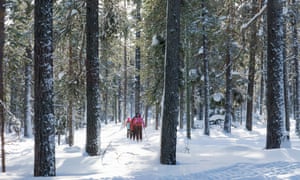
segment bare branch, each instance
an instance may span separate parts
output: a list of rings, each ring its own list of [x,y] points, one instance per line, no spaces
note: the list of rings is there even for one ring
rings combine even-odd
[[[241,30],[240,30],[243,34],[245,30],[253,23],[258,19],[256,18],[258,18],[263,14],[267,7],[267,4],[265,4],[260,10],[257,14],[256,14],[246,23],[241,26]]]

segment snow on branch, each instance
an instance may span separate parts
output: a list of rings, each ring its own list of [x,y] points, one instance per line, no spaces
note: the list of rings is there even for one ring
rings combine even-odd
[[[260,10],[257,14],[256,14],[246,23],[241,26],[241,32],[244,32],[246,28],[247,29],[254,21],[255,23],[256,19],[262,15],[266,9],[267,8],[267,4],[265,4]]]

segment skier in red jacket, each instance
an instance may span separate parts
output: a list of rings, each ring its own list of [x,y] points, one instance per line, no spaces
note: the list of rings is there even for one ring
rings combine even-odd
[[[136,140],[135,139],[136,135],[135,128],[135,118],[133,118],[131,119],[130,128],[130,139]]]
[[[134,127],[135,127],[134,129],[137,141],[142,140],[142,130],[144,126],[145,128],[144,120],[142,118],[140,113],[137,113],[134,119],[133,118],[134,122]]]

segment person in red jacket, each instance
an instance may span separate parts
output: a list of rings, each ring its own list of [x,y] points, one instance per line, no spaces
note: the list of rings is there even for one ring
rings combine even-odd
[[[139,140],[142,141],[142,130],[144,126],[145,128],[144,120],[142,118],[140,113],[137,113],[134,119],[135,121],[134,120],[135,124],[135,128],[136,138],[138,142]]]
[[[133,118],[131,119],[130,128],[130,139],[136,140],[135,139],[136,135],[135,128],[135,118]]]

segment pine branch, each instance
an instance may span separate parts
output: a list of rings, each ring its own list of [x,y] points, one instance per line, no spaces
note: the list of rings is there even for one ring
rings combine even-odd
[[[267,8],[267,4],[265,4],[260,10],[257,14],[256,14],[246,23],[241,26],[241,30],[239,30],[243,33],[244,33],[246,29],[258,19],[264,12]]]

